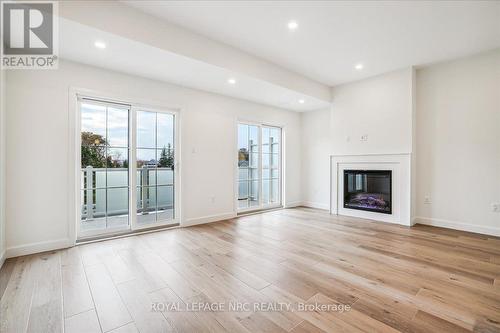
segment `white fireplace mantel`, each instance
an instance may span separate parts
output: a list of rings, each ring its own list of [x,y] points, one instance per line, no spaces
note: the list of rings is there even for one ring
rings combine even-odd
[[[369,155],[332,155],[330,159],[331,167],[331,193],[330,214],[336,214],[376,220],[386,222],[395,223],[408,226],[412,226],[411,211],[411,154],[373,154]],[[344,183],[343,171],[348,169],[353,170],[392,170],[392,214],[388,214],[344,208],[343,203],[344,198],[343,193]]]

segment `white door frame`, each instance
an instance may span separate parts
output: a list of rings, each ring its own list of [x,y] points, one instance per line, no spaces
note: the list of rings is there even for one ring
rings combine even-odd
[[[262,210],[284,207],[284,155],[284,139],[285,127],[277,124],[270,124],[266,122],[259,122],[237,119],[236,124],[236,134],[235,155],[236,159],[235,166],[235,209],[236,213],[245,213]],[[254,207],[250,207],[239,209],[238,204],[239,190],[238,153],[239,153],[238,146],[238,125],[241,124],[259,127],[259,163],[258,167],[259,179],[259,205]],[[262,171],[263,156],[262,151],[262,127],[272,127],[280,129],[280,150],[279,154],[280,158],[279,165],[279,172],[280,176],[279,181],[279,201],[278,203],[262,205],[262,190],[263,186]]]
[[[130,106],[129,117],[129,220],[130,229],[125,230],[111,230],[105,233],[99,233],[98,236],[112,237],[118,234],[131,233],[135,231],[179,224],[182,220],[181,201],[181,150],[180,137],[181,107],[175,106],[166,106],[160,103],[152,103],[148,101],[132,100],[127,97],[81,88],[70,87],[69,92],[68,104],[69,118],[69,137],[72,142],[69,146],[68,157],[68,165],[69,169],[68,178],[68,196],[69,200],[68,219],[68,236],[71,244],[75,245],[79,235],[79,228],[81,220],[81,211],[80,170],[81,162],[80,149],[81,139],[80,135],[81,123],[81,116],[79,98],[85,98]],[[136,170],[135,159],[136,135],[135,131],[136,115],[137,110],[174,114],[174,219],[152,223],[139,227],[136,222],[136,198],[136,179],[135,174]],[[91,232],[84,237],[92,237]]]

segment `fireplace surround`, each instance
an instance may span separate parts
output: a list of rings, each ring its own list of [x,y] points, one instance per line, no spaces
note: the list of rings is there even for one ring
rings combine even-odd
[[[344,197],[343,204],[344,208],[361,210],[387,214],[392,214],[392,170],[344,170],[344,188],[343,193]]]
[[[379,154],[357,155],[331,155],[330,164],[331,162],[330,210],[331,214],[335,214],[373,220],[410,226],[414,223],[411,218],[412,198],[412,175],[411,170],[412,154],[400,153],[402,154]],[[376,211],[347,208],[344,205],[344,170],[365,171],[363,170],[384,171],[391,171],[391,213],[385,213]]]

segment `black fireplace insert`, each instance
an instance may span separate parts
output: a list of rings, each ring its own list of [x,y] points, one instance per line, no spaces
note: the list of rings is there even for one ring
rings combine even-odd
[[[354,209],[388,214],[392,214],[392,170],[344,170],[344,208]]]

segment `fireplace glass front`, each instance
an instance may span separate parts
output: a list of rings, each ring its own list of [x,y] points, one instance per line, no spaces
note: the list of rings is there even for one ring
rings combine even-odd
[[[388,214],[392,214],[392,199],[391,195],[392,181],[392,170],[344,170],[344,208],[362,210]]]

